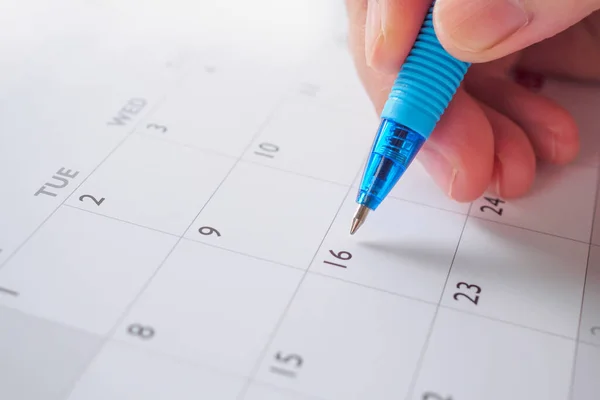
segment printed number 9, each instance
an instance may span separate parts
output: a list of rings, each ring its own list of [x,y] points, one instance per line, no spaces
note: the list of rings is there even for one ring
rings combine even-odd
[[[219,237],[221,236],[220,232],[214,228],[206,226],[199,228],[199,230],[198,230],[200,234],[208,236],[214,234],[215,234]]]

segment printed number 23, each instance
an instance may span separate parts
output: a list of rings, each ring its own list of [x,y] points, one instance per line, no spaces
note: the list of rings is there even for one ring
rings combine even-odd
[[[468,284],[464,282],[459,282],[456,287],[459,289],[464,288],[472,292],[477,293],[471,297],[464,293],[458,292],[454,294],[453,298],[457,301],[459,301],[459,297],[463,297],[467,299],[474,304],[478,306],[479,299],[479,295],[482,291],[480,287],[476,285],[472,284]]]

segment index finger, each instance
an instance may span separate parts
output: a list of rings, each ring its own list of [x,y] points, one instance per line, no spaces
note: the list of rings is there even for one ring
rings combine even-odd
[[[409,52],[418,34],[431,2],[427,0],[345,0],[351,23],[359,21],[366,21],[360,29],[364,29],[364,47],[366,64],[370,67],[384,73],[393,73],[398,71]],[[367,14],[365,19],[353,18],[357,14]]]

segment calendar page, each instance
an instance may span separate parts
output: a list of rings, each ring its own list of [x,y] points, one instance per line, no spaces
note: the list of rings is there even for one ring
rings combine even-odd
[[[346,18],[343,1],[304,0],[152,1],[10,1],[1,14],[0,120],[0,399],[5,400],[381,400],[594,400],[600,393],[600,220],[597,210],[600,88],[540,80],[536,89],[564,105],[576,118],[583,139],[578,160],[564,167],[540,166],[532,192],[510,201],[487,194],[470,204],[451,201],[416,162],[387,199],[354,237],[349,232],[360,175],[379,120],[354,70],[346,38]]]

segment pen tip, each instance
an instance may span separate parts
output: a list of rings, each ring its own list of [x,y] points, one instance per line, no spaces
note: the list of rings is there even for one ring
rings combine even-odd
[[[354,235],[357,231],[363,224],[366,219],[368,213],[370,209],[363,205],[360,205],[354,216],[351,227],[350,234]]]

